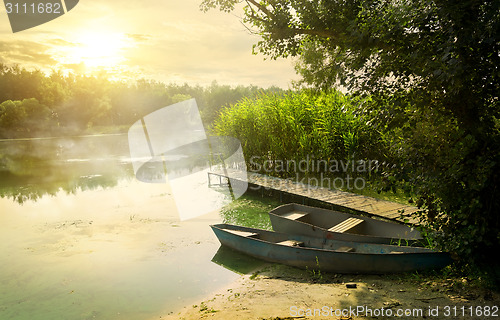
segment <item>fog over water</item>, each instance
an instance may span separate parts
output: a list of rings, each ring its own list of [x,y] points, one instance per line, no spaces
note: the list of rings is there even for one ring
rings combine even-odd
[[[221,246],[208,225],[224,220],[216,211],[195,219],[181,222],[168,184],[149,184],[138,181],[133,177],[125,134],[109,136],[13,141],[0,141],[0,256],[4,263],[0,264],[0,319],[145,319],[176,311],[201,299],[210,293],[234,281],[239,275],[211,261]]]

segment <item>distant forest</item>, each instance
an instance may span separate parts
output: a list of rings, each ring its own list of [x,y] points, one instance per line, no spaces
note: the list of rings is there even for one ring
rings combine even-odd
[[[111,81],[105,75],[93,76],[77,75],[73,74],[65,75],[60,71],[54,71],[48,75],[39,70],[31,71],[22,67],[0,64],[0,139],[42,137],[102,133],[126,132],[128,127],[143,116],[165,106],[191,98],[196,99],[205,126],[209,128],[222,108],[235,103],[244,97],[253,98],[266,93],[277,93],[285,91],[277,87],[265,89],[254,86],[239,86],[219,85],[215,81],[209,86],[191,86],[187,84],[165,84],[157,81],[141,79],[133,83]]]

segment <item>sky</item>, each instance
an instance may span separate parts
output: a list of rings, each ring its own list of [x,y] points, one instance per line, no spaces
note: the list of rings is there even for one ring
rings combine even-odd
[[[216,9],[204,13],[198,8],[202,0],[165,0],[149,1],[115,0],[81,0],[76,7],[59,18],[33,28],[12,34],[6,11],[3,6],[0,15],[0,62],[7,64],[18,64],[23,67],[39,69],[48,72],[52,70],[92,74],[104,69],[114,80],[152,79],[168,83],[196,85],[207,85],[215,81],[220,84],[239,85],[256,85],[264,88],[274,85],[284,88],[290,87],[291,81],[298,79],[293,67],[293,61],[288,59],[271,60],[260,54],[252,55],[252,45],[259,41],[259,36],[250,33],[242,23],[239,10],[232,13],[223,13]]]

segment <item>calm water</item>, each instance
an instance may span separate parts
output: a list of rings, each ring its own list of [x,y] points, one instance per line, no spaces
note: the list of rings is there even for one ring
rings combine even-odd
[[[261,263],[238,255],[221,247],[208,225],[221,221],[270,228],[266,211],[276,203],[264,203],[249,197],[242,198],[222,210],[191,220],[180,222],[168,185],[143,183],[134,179],[129,157],[126,135],[100,136],[58,139],[13,141],[0,141],[0,258],[0,319],[155,319],[193,303],[236,280],[240,272],[247,272]]]

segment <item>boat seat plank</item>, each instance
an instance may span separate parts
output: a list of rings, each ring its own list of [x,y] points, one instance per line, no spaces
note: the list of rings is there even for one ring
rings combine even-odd
[[[297,220],[301,218],[306,216],[309,213],[298,211],[291,211],[282,215],[282,217],[292,220]]]
[[[240,236],[254,238],[256,238],[260,235],[257,233],[250,232],[235,230],[230,230],[226,229],[226,231]]]
[[[340,252],[355,252],[355,249],[351,247],[343,246],[335,250],[335,251]]]
[[[303,247],[304,245],[304,243],[299,241],[293,240],[286,240],[284,241],[278,242],[278,244],[294,247]]]
[[[328,229],[328,231],[333,232],[343,233],[348,231],[355,227],[363,222],[364,222],[364,220],[352,217],[351,217],[332,227]]]

